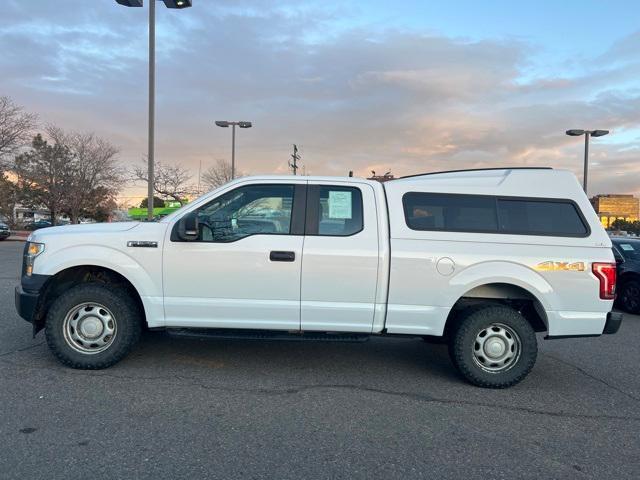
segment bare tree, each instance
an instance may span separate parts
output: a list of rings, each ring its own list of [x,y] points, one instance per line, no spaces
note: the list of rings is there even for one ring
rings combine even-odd
[[[29,142],[33,130],[36,124],[37,116],[33,114],[27,113],[19,106],[14,103],[8,97],[4,96],[0,98],[0,167],[2,167],[3,161],[6,161],[9,156],[15,154],[19,148],[23,146]]]
[[[45,207],[50,211],[52,224],[55,225],[58,214],[62,212],[64,201],[67,195],[67,189],[70,184],[69,178],[72,173],[73,155],[66,146],[58,144],[50,144],[38,133],[33,139],[31,149],[18,155],[15,160],[12,168],[17,177],[16,185],[19,191],[21,202],[36,208]]]
[[[35,208],[45,207],[50,211],[52,224],[56,224],[57,216],[61,213],[68,213],[73,223],[77,223],[82,214],[96,218],[106,218],[108,210],[115,205],[115,197],[122,185],[124,176],[116,161],[117,149],[107,141],[88,133],[66,132],[54,126],[49,126],[46,130],[50,140],[45,140],[39,133],[32,141],[31,149],[20,154],[15,158],[12,170],[17,178],[15,186],[21,202]]]
[[[104,216],[104,209],[115,204],[115,196],[120,190],[125,180],[121,166],[117,162],[118,149],[108,141],[99,137],[92,133],[66,132],[56,126],[48,126],[46,130],[49,136],[55,144],[64,146],[72,154],[73,160],[69,166],[70,173],[66,187],[67,194],[64,200],[63,209],[69,216],[73,224],[78,222],[81,215],[96,216]]]
[[[154,169],[154,181],[153,188],[154,192],[164,199],[169,199],[178,202],[182,205],[185,201],[186,197],[195,193],[196,189],[190,182],[192,176],[187,169],[177,165],[167,165],[156,161]],[[147,164],[145,159],[143,167],[136,167],[133,172],[134,180],[148,182],[148,172],[146,166]]]
[[[202,181],[207,190],[212,190],[227,183],[232,180],[232,171],[231,166],[228,162],[219,159],[214,166],[209,167],[202,175]]]
[[[20,148],[29,142],[32,131],[35,127],[37,119],[36,115],[24,112],[23,108],[13,103],[8,97],[2,96],[0,100],[0,214],[12,224],[14,208],[18,200],[18,191],[14,182],[7,177],[5,173],[6,169],[10,167],[11,156],[17,153]]]
[[[16,184],[8,178],[4,173],[0,171],[0,220],[6,219],[6,220],[12,227],[14,224],[14,209],[18,201],[18,190]]]

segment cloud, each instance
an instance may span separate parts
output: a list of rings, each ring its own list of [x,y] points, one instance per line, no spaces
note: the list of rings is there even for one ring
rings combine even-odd
[[[363,176],[372,170],[407,174],[435,169],[517,165],[547,165],[581,171],[581,140],[563,135],[567,128],[609,128],[613,134],[593,142],[593,192],[638,192],[637,137],[615,142],[615,132],[632,132],[640,128],[638,114],[640,103],[638,33],[614,42],[606,55],[586,59],[579,69],[552,68],[533,78],[527,75],[532,56],[541,53],[522,39],[502,38],[471,40],[406,29],[365,26],[355,10],[324,3],[293,2],[276,6],[267,1],[231,2],[200,2],[186,11],[158,10],[157,107],[157,158],[186,165],[196,172],[200,161],[207,165],[229,156],[230,132],[213,126],[214,119],[252,120],[255,128],[239,131],[237,156],[240,170],[256,173],[283,172],[293,143],[301,146],[304,166],[312,174],[345,175],[350,169]],[[63,127],[93,130],[120,145],[124,164],[137,163],[146,151],[146,12],[142,9],[127,9],[110,2],[33,2],[15,2],[10,2],[0,36],[3,45],[13,45],[0,58],[4,93]]]

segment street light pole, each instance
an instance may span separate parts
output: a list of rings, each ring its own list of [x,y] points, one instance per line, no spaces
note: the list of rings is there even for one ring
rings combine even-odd
[[[584,159],[583,182],[583,189],[585,193],[587,193],[588,177],[588,163],[589,147],[590,131],[585,131],[585,138]]]
[[[155,178],[154,165],[155,108],[155,4],[156,0],[150,0],[149,5],[149,23],[148,27],[149,35],[149,48],[148,101],[148,190],[148,199],[147,216],[148,220],[153,220],[154,178]],[[192,7],[192,0],[163,0],[166,7],[172,9],[180,9]],[[116,3],[128,7],[143,7],[144,0],[116,0]]]
[[[149,5],[149,56],[148,103],[148,197],[147,218],[149,221],[153,220],[155,174],[154,169],[155,112],[155,0],[150,0]]]
[[[232,144],[231,167],[231,179],[235,179],[235,148],[236,126],[243,128],[252,128],[252,122],[244,121],[215,121],[215,125],[219,127],[225,128],[232,127]]]
[[[566,134],[570,136],[585,136],[584,160],[583,181],[583,189],[586,195],[587,192],[588,178],[588,163],[589,147],[590,137],[598,137],[603,136],[608,134],[610,132],[607,130],[592,130],[572,129],[566,131]]]
[[[236,124],[232,124],[232,151],[231,172],[231,178],[234,179],[235,177],[235,134]]]

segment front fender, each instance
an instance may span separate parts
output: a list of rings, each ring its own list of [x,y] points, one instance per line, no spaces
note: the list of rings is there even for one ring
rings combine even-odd
[[[128,280],[140,295],[142,301],[149,326],[161,326],[164,322],[164,315],[162,297],[162,290],[161,249],[137,249],[130,254],[109,246],[93,244],[89,245],[71,245],[52,251],[47,251],[35,260],[35,273],[46,275],[53,275],[70,268],[82,266],[92,266],[105,268],[116,272]]]

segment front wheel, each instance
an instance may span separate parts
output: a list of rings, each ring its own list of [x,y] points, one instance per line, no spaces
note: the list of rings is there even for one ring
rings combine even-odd
[[[59,297],[50,308],[46,320],[46,340],[52,352],[65,365],[79,369],[99,369],[106,368],[116,363],[126,355],[140,338],[141,326],[139,309],[126,290],[108,284],[88,283],[75,286]]]
[[[487,305],[461,314],[449,342],[449,352],[453,363],[467,381],[478,386],[488,388],[504,388],[520,383],[532,369],[537,357],[537,341],[535,332],[529,323],[518,311],[504,305]]]

